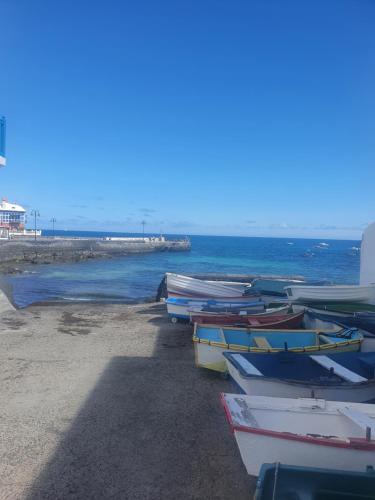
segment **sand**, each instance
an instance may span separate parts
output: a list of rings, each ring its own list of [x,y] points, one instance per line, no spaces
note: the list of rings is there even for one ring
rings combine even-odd
[[[246,474],[234,438],[227,424],[219,399],[220,391],[232,392],[231,384],[213,373],[195,368],[190,325],[171,325],[166,316],[163,303],[133,306],[113,305],[89,305],[35,306],[1,315],[0,324],[1,383],[0,388],[0,498],[19,499],[106,499],[250,499],[256,482]]]

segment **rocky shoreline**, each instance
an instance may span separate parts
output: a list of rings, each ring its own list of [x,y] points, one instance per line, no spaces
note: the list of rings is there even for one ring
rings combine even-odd
[[[192,248],[189,240],[147,240],[129,241],[80,238],[60,238],[40,237],[36,241],[32,239],[0,241],[0,272],[4,274],[16,274],[21,273],[34,264],[45,264],[79,262],[91,259],[105,259],[134,254],[142,253],[188,251]]]

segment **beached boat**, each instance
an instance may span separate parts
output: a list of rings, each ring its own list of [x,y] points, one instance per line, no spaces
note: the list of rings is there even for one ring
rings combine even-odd
[[[274,463],[262,465],[257,482],[254,500],[289,500],[293,499],[316,500],[332,500],[336,499],[361,500],[375,500],[375,475],[374,468],[369,465],[365,471],[357,472],[345,470],[327,469],[312,467],[305,467]]]
[[[276,353],[288,350],[297,353],[324,354],[331,352],[359,351],[363,337],[359,330],[342,328],[336,325],[336,330],[323,331],[311,330],[273,330],[249,328],[225,327],[195,324],[193,338],[195,354],[195,361],[197,366],[225,373],[227,368],[223,352],[228,351],[237,352]]]
[[[304,311],[298,313],[278,315],[273,314],[253,315],[249,314],[245,315],[237,314],[213,314],[207,315],[196,312],[191,313],[191,321],[194,323],[213,325],[222,325],[227,326],[231,325],[236,326],[252,327],[260,329],[264,328],[271,329],[297,329],[301,327],[302,322],[304,315]]]
[[[352,352],[318,355],[286,353],[272,354],[262,354],[223,352],[229,374],[237,386],[247,395],[296,398],[300,397],[313,398],[341,401],[364,402],[375,400],[375,353]]]
[[[297,463],[301,466],[326,468],[334,466],[337,470],[348,470],[363,471],[369,465],[375,466],[375,405],[356,403],[326,401],[319,399],[305,399],[273,398],[261,396],[251,396],[231,394],[222,394],[222,402],[230,425],[233,431],[245,466],[248,474],[258,475],[263,463],[276,462],[292,465]]]
[[[242,300],[238,301],[234,299],[230,300],[226,299],[205,299],[203,298],[195,299],[187,297],[169,297],[165,301],[167,308],[168,314],[172,319],[172,321],[176,321],[179,319],[190,320],[190,309],[196,307],[210,307],[212,308],[217,307],[221,310],[250,310],[254,312],[262,312],[265,308],[265,303],[259,299],[257,300],[247,298],[247,300]]]
[[[375,334],[375,306],[364,306],[361,311],[360,304],[356,305],[358,306],[353,305],[353,312],[344,312],[346,308],[340,307],[336,307],[332,303],[331,307],[316,305],[314,307],[296,306],[298,307],[293,306],[293,310],[300,311],[305,310],[308,315],[312,315],[316,318],[325,322],[330,321],[335,322],[348,327],[355,327],[366,331]],[[358,312],[354,310],[358,308]]]
[[[168,295],[171,293],[178,294],[185,297],[209,297],[213,298],[220,297],[242,297],[245,291],[246,286],[240,285],[224,284],[224,282],[206,281],[182,275],[170,273],[166,273],[166,279]]]
[[[285,287],[290,286],[299,286],[307,283],[303,280],[279,279],[256,278],[252,283],[252,288],[257,291],[263,294],[269,295],[280,296],[286,296]]]
[[[295,302],[325,302],[329,301],[334,302],[366,302],[371,303],[375,298],[375,285],[368,285],[364,286],[356,285],[340,285],[318,286],[304,286],[289,286],[285,288],[289,300]]]
[[[195,314],[209,318],[213,316],[239,316],[239,317],[252,315],[250,316],[254,317],[263,316],[261,317],[279,316],[284,316],[291,312],[291,307],[287,304],[279,307],[269,307],[265,308],[262,312],[255,312],[250,308],[246,309],[245,307],[239,306],[228,308],[222,307],[219,305],[213,306],[209,305],[205,306],[196,306],[189,309],[190,315],[191,317]]]

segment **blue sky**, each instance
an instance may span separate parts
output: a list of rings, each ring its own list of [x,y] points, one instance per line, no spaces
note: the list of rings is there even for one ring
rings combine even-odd
[[[123,231],[141,230],[140,220],[147,220],[146,230],[170,233],[358,238],[365,224],[375,219],[375,2],[371,0],[242,0],[151,1],[93,0],[0,0],[1,44],[0,113],[7,117],[7,167],[1,170],[0,194],[31,208],[38,208],[42,216],[40,226],[47,228],[51,217],[56,217],[59,229],[103,229]]]

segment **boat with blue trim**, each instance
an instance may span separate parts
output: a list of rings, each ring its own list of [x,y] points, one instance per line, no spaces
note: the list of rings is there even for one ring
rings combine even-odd
[[[296,398],[300,397],[324,399],[339,401],[368,402],[375,400],[375,352],[350,352],[336,353],[328,352],[324,355],[298,354],[290,352],[283,352],[276,354],[264,354],[224,352],[229,374],[241,392],[250,395],[258,395],[274,397],[287,397]]]
[[[168,313],[174,323],[177,319],[190,320],[190,310],[198,308],[209,308],[210,310],[229,311],[245,311],[253,313],[264,312],[265,308],[265,303],[259,298],[255,299],[250,297],[245,300],[229,299],[226,298],[222,299],[193,298],[189,297],[173,297],[169,296],[165,301]]]
[[[328,329],[312,330],[305,329],[295,330],[274,330],[249,328],[226,327],[214,325],[203,325],[195,324],[193,337],[196,366],[202,367],[221,372],[227,372],[227,367],[223,353],[227,351],[238,352],[270,353],[274,354],[284,351],[289,351],[297,353],[322,354],[330,352],[359,351],[363,340],[363,334],[357,329],[344,328],[333,324],[328,324]]]

